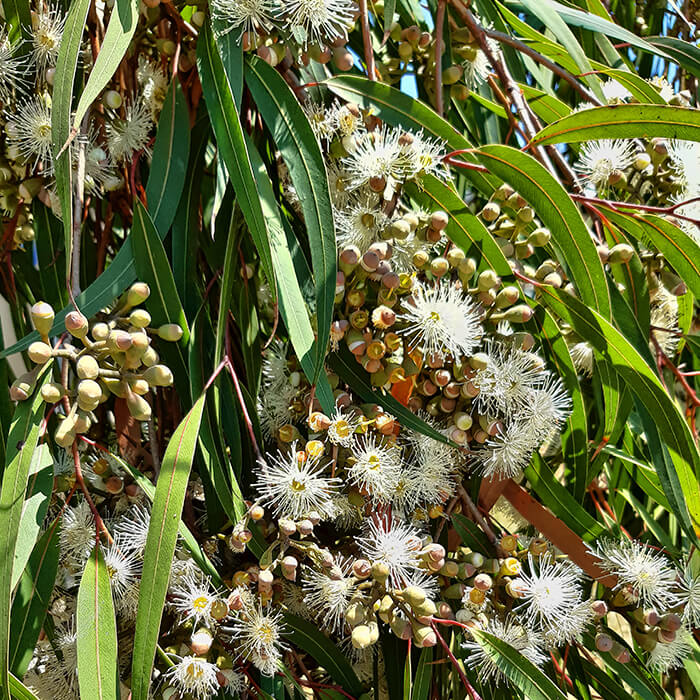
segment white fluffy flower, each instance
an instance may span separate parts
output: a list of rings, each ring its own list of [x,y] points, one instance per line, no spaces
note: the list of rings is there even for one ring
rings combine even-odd
[[[136,73],[136,77],[141,90],[141,98],[144,104],[148,106],[154,119],[161,110],[168,90],[168,78],[158,64],[155,64],[140,56]]]
[[[299,520],[315,510],[324,517],[331,511],[331,496],[340,484],[340,479],[322,475],[327,465],[301,451],[297,451],[295,442],[287,454],[278,451],[276,455],[269,455],[261,467],[255,486],[261,497],[261,501],[272,508],[276,516]]]
[[[270,0],[214,0],[211,4],[212,15],[220,24],[215,28],[222,35],[234,30],[239,30],[240,37],[246,32],[269,32],[272,27],[272,18],[274,10],[274,3]]]
[[[320,571],[308,566],[303,568],[302,583],[305,594],[304,601],[310,610],[315,611],[324,627],[333,632],[340,633],[343,629],[345,612],[356,593],[359,581],[355,578],[352,572],[353,561],[336,555],[334,566],[329,570]]]
[[[266,387],[278,387],[289,382],[289,371],[287,365],[287,344],[277,338],[265,350],[262,363],[262,372]]]
[[[165,680],[183,695],[190,694],[197,700],[207,700],[219,691],[219,683],[217,677],[218,669],[216,665],[196,656],[184,656],[165,673]]]
[[[650,296],[650,323],[652,327],[651,333],[666,356],[671,358],[675,356],[680,337],[678,322],[678,298],[666,289],[664,285],[659,285]],[[654,345],[650,345],[653,354],[656,350]]]
[[[627,587],[637,597],[642,605],[661,611],[668,610],[679,603],[674,591],[676,584],[677,573],[665,556],[646,545],[629,539],[618,540],[607,539],[598,543],[591,551],[599,559],[598,566],[606,572],[617,576],[618,580],[617,588]]]
[[[404,303],[404,313],[396,318],[405,326],[398,331],[407,337],[412,346],[422,346],[424,354],[444,356],[449,353],[456,359],[472,353],[483,333],[480,321],[480,312],[473,302],[456,285],[445,283],[430,287],[418,282],[414,285],[410,301]]]
[[[280,17],[289,29],[296,40],[305,47],[309,44],[323,44],[338,37],[346,37],[348,26],[352,23],[353,13],[353,5],[351,0],[287,0],[281,7]]]
[[[128,551],[134,551],[142,554],[145,548],[151,515],[149,510],[146,506],[139,504],[135,504],[118,519],[113,527],[115,538],[119,541],[121,549]]]
[[[575,369],[581,374],[587,377],[592,377],[594,366],[594,353],[593,348],[587,341],[581,341],[573,345],[569,350]]]
[[[386,515],[372,517],[366,525],[365,536],[356,538],[358,545],[363,556],[373,563],[380,562],[386,565],[389,571],[389,582],[392,587],[401,589],[405,587],[419,565],[418,555],[423,545],[419,531],[404,522],[392,517]]]
[[[626,102],[630,98],[632,97],[632,93],[624,86],[616,80],[612,79],[608,79],[601,87],[605,99],[609,104],[614,103]]]
[[[572,402],[560,378],[549,373],[540,387],[532,390],[525,408],[518,418],[526,422],[529,428],[541,439],[545,439],[555,432],[560,430],[570,414],[572,407]]]
[[[200,576],[193,575],[190,573],[180,578],[176,584],[170,586],[169,591],[172,597],[172,607],[182,616],[183,620],[192,620],[195,626],[202,624],[209,626],[214,625],[216,621],[211,616],[212,605],[220,599],[218,594],[209,583]]]
[[[447,153],[445,146],[445,142],[439,139],[432,139],[425,136],[424,131],[410,134],[409,142],[403,146],[404,152],[412,168],[408,178],[415,178],[430,174],[444,180],[449,179],[450,175],[449,170],[444,161],[444,157]]]
[[[473,452],[473,462],[481,474],[487,477],[513,478],[519,475],[529,464],[533,454],[540,442],[540,438],[530,427],[527,421],[511,421],[494,436],[490,438]]]
[[[506,414],[519,413],[530,401],[533,390],[539,388],[547,377],[544,361],[534,353],[524,351],[509,344],[487,340],[484,350],[489,359],[486,367],[477,370],[471,382],[480,391],[475,400],[479,411],[485,414]]]
[[[356,440],[352,448],[353,463],[346,467],[349,479],[360,489],[366,491],[372,497],[378,500],[387,501],[391,500],[400,476],[402,465],[401,448],[395,444],[383,444],[371,433]]]
[[[274,674],[281,659],[281,650],[287,648],[282,641],[282,635],[285,629],[282,620],[282,612],[260,607],[245,607],[236,619],[234,627],[224,629],[233,636],[239,655],[250,661],[265,675],[270,676]]]
[[[121,598],[132,584],[136,583],[141,572],[141,563],[136,553],[127,551],[121,548],[119,539],[106,548],[103,548],[103,552],[105,564],[109,576],[112,593],[115,599]]]
[[[541,667],[546,663],[547,658],[542,649],[540,641],[533,631],[521,625],[514,616],[510,615],[503,622],[494,616],[490,618],[487,626],[484,631],[505,642],[536,666]],[[483,684],[493,684],[497,687],[503,682],[509,682],[490,653],[476,641],[467,641],[461,645],[467,653],[465,660],[468,667],[477,670],[477,678]]]
[[[360,423],[360,419],[353,414],[343,412],[342,408],[337,408],[331,418],[331,422],[327,432],[328,438],[332,444],[350,448],[353,442],[355,432]]]
[[[16,90],[24,81],[25,63],[21,56],[17,56],[16,47],[12,46],[7,32],[4,28],[0,30],[0,102],[6,103],[11,100]]]
[[[582,144],[579,158],[573,168],[592,185],[604,188],[609,182],[610,177],[617,171],[623,171],[633,164],[636,154],[636,148],[632,141],[622,140],[601,139]]]
[[[343,493],[336,493],[331,500],[331,509],[329,516],[340,530],[349,530],[360,526],[363,521],[363,514],[360,508],[352,504],[347,496]]]
[[[267,386],[262,389],[258,397],[257,406],[261,430],[263,435],[266,439],[277,438],[279,430],[284,426],[290,424],[292,418],[290,406],[297,392],[288,380],[287,382]]]
[[[572,643],[580,638],[585,631],[594,620],[594,614],[589,600],[583,600],[578,604],[571,608],[563,618],[559,619],[553,624],[542,624],[542,630],[543,640],[547,648],[555,648],[563,645]]]
[[[389,219],[378,206],[378,197],[372,193],[368,193],[361,197],[357,197],[341,210],[337,211],[334,217],[336,228],[336,237],[337,245],[340,250],[351,245],[357,246],[362,253],[366,252],[370,245],[378,240],[381,233],[389,223]]]
[[[32,58],[41,71],[55,65],[57,59],[65,25],[65,17],[57,5],[48,4],[38,11],[34,17],[31,40],[32,44]]]
[[[649,658],[650,665],[654,671],[664,673],[672,669],[682,667],[685,660],[691,656],[693,652],[693,639],[692,635],[688,630],[681,628],[678,632],[674,640],[669,643],[663,643],[659,642],[650,653]]]
[[[33,170],[40,162],[46,174],[51,173],[53,168],[52,159],[52,153],[51,98],[47,95],[39,95],[18,105],[15,111],[11,114],[5,127],[9,146],[17,151],[18,155],[26,161]]]
[[[82,568],[96,544],[96,525],[91,511],[87,501],[81,500],[76,506],[66,508],[63,514],[60,536],[60,545],[63,560],[70,565],[78,568]]]
[[[115,118],[106,123],[107,143],[112,158],[119,163],[128,162],[136,152],[143,151],[150,156],[148,147],[153,121],[150,107],[138,99],[125,107],[125,118]]]
[[[524,571],[513,582],[523,600],[518,609],[523,614],[529,625],[536,626],[540,629],[552,629],[561,624],[565,623],[567,618],[582,601],[581,570],[569,561],[556,562],[541,556],[536,567],[532,555],[528,555],[529,573]]]
[[[700,143],[692,141],[677,140],[673,139],[668,145],[668,157],[672,167],[687,192],[695,197],[700,190]]]
[[[350,189],[356,189],[371,184],[375,189],[379,187],[379,182],[384,185],[383,197],[389,200],[393,195],[397,186],[402,183],[412,174],[414,166],[410,161],[404,148],[400,141],[401,132],[385,126],[380,129],[370,132],[363,133],[356,141],[356,148],[341,161],[347,171],[349,179]]]

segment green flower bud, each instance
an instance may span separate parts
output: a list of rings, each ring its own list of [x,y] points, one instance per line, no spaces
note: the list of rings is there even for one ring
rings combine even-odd
[[[129,391],[126,396],[126,400],[127,406],[131,415],[135,420],[142,421],[148,421],[152,416],[151,408],[147,401],[132,391]]]
[[[157,364],[147,369],[143,374],[143,378],[150,386],[165,387],[171,386],[173,383],[173,376],[171,371],[166,365]]]
[[[426,599],[426,594],[424,590],[417,586],[407,586],[402,592],[402,596],[407,603],[413,607],[422,605]]]
[[[34,327],[43,338],[47,337],[53,325],[55,316],[53,308],[47,302],[39,301],[32,306],[30,314]]]
[[[57,429],[54,436],[55,442],[60,446],[67,449],[73,444],[76,435],[74,429],[76,420],[74,416],[69,416],[62,420]]]
[[[500,207],[496,201],[491,201],[484,206],[480,213],[481,217],[488,223],[492,223],[497,219],[501,212]]]
[[[514,286],[506,286],[497,294],[495,303],[496,307],[500,309],[508,307],[517,302],[520,295],[519,289]]]
[[[93,325],[91,332],[93,339],[97,342],[106,340],[108,338],[110,330],[108,325],[100,322]]]
[[[45,364],[51,357],[53,352],[51,346],[41,341],[37,341],[30,344],[27,352],[30,360],[36,364],[41,365]]]
[[[146,310],[142,309],[134,309],[129,316],[129,323],[133,326],[137,328],[145,328],[150,325],[151,321],[151,316]]]
[[[93,380],[97,378],[99,374],[99,365],[96,359],[90,355],[82,355],[79,359],[76,365],[76,373],[80,379],[88,379]]]
[[[372,644],[372,637],[369,626],[365,625],[358,625],[352,630],[351,641],[354,648],[359,649],[364,649],[368,647]]]
[[[629,262],[634,255],[634,248],[627,244],[621,243],[611,247],[608,258],[608,263],[613,264],[625,264]]]
[[[182,338],[183,334],[183,329],[177,324],[172,323],[170,324],[165,324],[159,327],[157,331],[158,336],[165,341],[176,342]]]
[[[500,279],[494,270],[485,270],[478,275],[477,288],[480,291],[487,291],[495,287],[500,284]]]
[[[102,393],[100,385],[95,381],[91,379],[85,379],[79,382],[77,389],[77,398],[79,407],[83,410],[88,412],[93,410],[98,406]]]
[[[542,247],[546,245],[550,242],[551,238],[551,234],[549,230],[545,228],[537,228],[529,235],[526,242],[534,247]]]
[[[127,305],[130,307],[138,306],[148,299],[150,292],[148,284],[141,282],[137,282],[131,286],[127,293]]]
[[[76,338],[83,338],[87,335],[88,329],[88,320],[83,314],[78,311],[70,311],[65,318],[65,326],[69,333]]]
[[[43,400],[47,403],[53,404],[58,402],[63,397],[64,393],[62,385],[56,382],[52,382],[44,385],[41,389],[41,395]]]

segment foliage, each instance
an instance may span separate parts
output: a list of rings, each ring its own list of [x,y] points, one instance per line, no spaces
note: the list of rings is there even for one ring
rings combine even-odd
[[[81,699],[334,698],[699,698],[700,504],[697,415],[700,368],[700,120],[697,105],[699,5],[690,3],[513,0],[213,0],[196,4],[155,0],[2,0],[0,7],[0,162],[2,375],[9,392],[0,399],[0,697]]]

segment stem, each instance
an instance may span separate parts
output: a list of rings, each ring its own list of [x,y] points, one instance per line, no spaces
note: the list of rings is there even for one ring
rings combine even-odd
[[[363,43],[366,67],[369,80],[376,81],[376,69],[368,16],[367,0],[359,0],[359,4],[361,20]]]
[[[77,446],[77,440],[72,443],[72,451],[74,463],[76,482],[80,487],[87,502],[96,524],[96,536],[98,540],[101,531],[111,545],[114,541],[98,511],[85,484],[82,473],[79,453]]]
[[[436,110],[439,116],[443,117],[444,111],[444,100],[442,74],[442,60],[443,42],[444,24],[446,8],[446,0],[438,0],[437,12],[435,30],[435,78],[436,100]]]

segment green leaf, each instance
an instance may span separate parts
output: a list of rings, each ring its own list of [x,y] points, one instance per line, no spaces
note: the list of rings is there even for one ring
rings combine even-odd
[[[578,111],[545,127],[532,138],[531,145],[555,144],[564,142],[575,143],[594,139],[637,138],[650,139],[654,137],[700,141],[700,113],[695,109],[666,105],[652,105],[626,104],[599,107]]]
[[[307,653],[321,666],[326,670],[332,680],[353,696],[358,698],[363,692],[363,687],[346,657],[334,643],[322,633],[318,626],[293,614],[287,613],[284,618],[287,629],[284,633],[285,637],[295,645]]]
[[[586,542],[591,542],[603,535],[606,531],[601,524],[582,507],[562,484],[558,482],[549,468],[539,454],[535,453],[532,461],[525,471],[525,475],[535,492],[546,506],[561,520]]]
[[[56,64],[52,96],[52,151],[54,159],[56,186],[62,214],[67,268],[66,278],[70,277],[73,225],[73,177],[70,147],[65,147],[71,134],[71,117],[74,85],[81,47],[82,37],[91,0],[76,0],[69,7]]]
[[[665,219],[650,215],[640,216],[636,213],[630,212],[615,211],[601,205],[605,211],[605,215],[626,233],[635,238],[645,243],[649,243],[658,249],[681,277],[696,298],[700,298],[700,245],[684,231]]]
[[[65,277],[65,257],[63,249],[63,233],[61,223],[52,213],[37,197],[32,202],[33,223],[35,230],[35,238],[43,298],[55,308],[60,308],[65,305],[68,299]]]
[[[77,597],[76,609],[77,667],[80,697],[98,700],[119,700],[120,696],[117,654],[117,636],[116,621],[109,574],[100,545],[94,547],[83,572]]]
[[[17,678],[11,674],[10,677],[10,690],[13,698],[17,700],[41,700],[31,691]]]
[[[59,521],[57,520],[38,541],[34,547],[19,582],[12,605],[10,635],[11,645],[10,668],[18,677],[23,677],[31,661],[44,621],[54,587],[59,563]]]
[[[80,123],[92,104],[98,97],[115,73],[130,44],[139,21],[139,0],[116,0],[113,6],[108,25],[98,54],[76,108],[73,122],[76,132],[80,127]]]
[[[165,98],[158,124],[151,166],[145,192],[149,213],[161,238],[164,238],[173,222],[184,186],[189,154],[190,136],[189,111],[179,81],[175,78],[171,83]]]
[[[231,86],[215,44],[213,34],[206,23],[198,42],[197,55],[198,66],[208,111],[210,115],[220,154],[230,177],[236,194],[237,200],[254,241],[270,286],[274,289],[274,278],[265,219],[262,211],[244,135]]]
[[[308,235],[316,289],[317,339],[314,384],[323,370],[333,315],[336,281],[336,247],[334,222],[325,164],[319,145],[303,110],[285,81],[277,71],[256,56],[247,61],[246,81],[258,108],[287,166],[304,214],[304,219]]]
[[[535,209],[543,224],[551,230],[552,243],[561,261],[565,264],[582,300],[606,317],[610,316],[610,302],[605,273],[594,243],[578,209],[562,186],[542,165],[531,156],[514,148],[500,145],[484,146],[478,152],[479,159],[496,175],[513,186]]]
[[[259,153],[248,139],[248,149],[262,209],[266,222],[279,300],[279,309],[294,350],[309,381],[313,383],[315,339],[308,313],[307,306],[302,293],[285,229],[285,224],[274,196],[272,185]],[[335,401],[325,373],[321,373],[318,378],[316,393],[324,411],[329,415],[333,412]]]
[[[395,417],[399,419],[402,425],[441,442],[450,444],[448,438],[414,414],[389,394],[373,388],[368,380],[369,374],[357,363],[355,357],[343,345],[339,351],[329,354],[327,361],[329,368],[339,376],[343,382],[347,383],[360,398],[363,402],[379,404]]]
[[[514,686],[520,688],[530,700],[565,700],[566,696],[559,689],[544,673],[507,643],[492,635],[477,629],[471,629],[470,633],[481,646],[486,655],[491,658],[498,668],[511,682]]]
[[[589,462],[588,453],[588,437],[587,414],[577,372],[574,366],[567,344],[555,319],[541,306],[536,308],[532,323],[539,331],[539,338],[547,359],[556,369],[572,401],[572,410],[566,422],[566,429],[562,436],[562,451],[567,463],[573,469],[572,486],[576,501],[581,502],[589,482],[587,478]]]
[[[387,123],[417,132],[422,132],[427,136],[443,140],[451,150],[472,149],[473,145],[450,123],[440,117],[425,104],[388,85],[357,76],[346,75],[329,79],[323,83],[333,92],[346,100],[354,102],[364,108],[373,108],[374,113]],[[475,171],[465,171],[468,177],[482,193],[490,195],[495,188],[483,174]],[[472,154],[462,154],[462,158],[472,163],[476,162]]]
[[[607,68],[598,70],[616,81],[630,92],[637,102],[651,104],[665,105],[666,102],[655,88],[636,73],[626,70],[622,70]]]
[[[628,471],[638,486],[651,498],[657,503],[661,505],[667,510],[671,510],[670,506],[659,481],[658,477],[653,469],[640,460],[613,446],[608,445],[603,448],[602,452],[618,459]]]
[[[432,664],[434,653],[431,647],[421,649],[419,661],[414,678],[411,700],[428,700],[432,684],[433,672],[433,668]]]
[[[14,558],[12,574],[12,588],[14,589],[21,576],[34,547],[48,509],[53,487],[53,460],[47,444],[37,445],[32,457],[25,499],[23,505]]]
[[[583,75],[583,79],[601,101],[605,99],[597,76],[591,74],[593,69],[581,46],[572,32],[550,3],[539,0],[520,0],[528,12],[538,18],[544,25],[558,40],[565,48],[578,67],[578,73]]]
[[[9,697],[10,622],[12,595],[12,573],[25,496],[34,452],[37,448],[45,407],[39,388],[51,377],[51,363],[48,363],[40,373],[33,397],[18,403],[8,437],[5,464],[0,492],[0,694]]]
[[[674,61],[687,70],[694,76],[700,75],[700,48],[695,44],[675,37],[661,36],[653,36],[646,39],[647,43],[651,45],[657,49],[661,50]]]
[[[4,19],[7,25],[9,38],[11,43],[20,54],[26,53],[29,49],[30,45],[32,22],[30,6],[28,0],[2,0],[2,7],[4,14]]]
[[[463,515],[456,513],[452,513],[451,520],[455,530],[464,544],[469,547],[472,551],[479,552],[493,552],[494,548],[490,541],[476,524]]]
[[[512,270],[502,251],[480,219],[472,213],[467,205],[452,187],[448,186],[432,175],[428,175],[421,179],[421,188],[410,182],[405,189],[408,195],[421,202],[428,202],[431,209],[442,209],[450,215],[445,231],[449,239],[464,251],[469,256],[481,257],[486,266],[492,269],[499,275],[512,278]]]
[[[211,577],[216,585],[221,585],[222,581],[218,573],[206,554],[200,546],[192,533],[184,522],[181,519],[178,524],[178,534],[182,541],[185,547],[190,553],[201,570]],[[152,502],[155,496],[156,488],[152,482],[140,471],[116,455],[110,453],[110,457],[116,461],[122,469],[128,473],[135,482],[143,491],[149,500]]]
[[[187,379],[187,365],[183,353],[189,340],[189,332],[186,318],[178,295],[169,261],[158,233],[147,211],[137,198],[135,204],[132,231],[130,237],[136,270],[141,281],[148,283],[151,292],[145,304],[152,318],[152,325],[156,328],[163,324],[176,323],[183,329],[183,337],[176,343],[163,342],[158,349],[173,371],[176,385],[182,397],[189,397],[189,385]]]
[[[147,700],[163,608],[165,600],[183,505],[205,401],[205,395],[201,395],[174,433],[165,452],[157,484],[145,549],[137,616],[135,625],[132,673],[132,700]]]
[[[619,374],[640,403],[648,410],[652,425],[657,426],[660,434],[668,447],[689,513],[693,521],[696,531],[700,531],[700,495],[697,488],[697,476],[700,472],[700,458],[688,426],[674,401],[664,389],[657,375],[627,339],[595,310],[588,308],[578,300],[565,292],[544,285],[539,288],[541,302],[568,322],[581,337],[585,337],[606,359]],[[664,489],[670,502],[675,501],[675,495]]]

